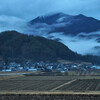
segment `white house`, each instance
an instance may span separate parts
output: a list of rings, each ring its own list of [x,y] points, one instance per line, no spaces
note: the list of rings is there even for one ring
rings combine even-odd
[[[2,72],[11,72],[13,70],[9,69],[3,69]]]
[[[28,69],[28,71],[37,71],[37,69],[33,68],[35,69]]]

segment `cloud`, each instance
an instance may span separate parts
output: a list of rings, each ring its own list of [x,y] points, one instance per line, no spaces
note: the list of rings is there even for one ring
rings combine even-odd
[[[40,15],[44,15],[49,13],[58,12],[64,12],[68,14],[80,14],[80,13],[90,16],[100,19],[99,10],[100,8],[99,3],[100,5],[100,0],[0,0],[0,15],[14,16],[22,18],[29,20],[30,20]]]
[[[70,23],[67,24],[63,22],[62,23],[58,23],[51,25],[49,25],[45,23],[39,23],[32,25],[31,26],[26,24],[27,25],[23,24],[26,25],[22,28],[21,32],[20,30],[17,31],[24,33],[31,35],[37,35],[41,36],[39,35],[43,36],[46,35],[50,32],[54,30],[56,28],[63,27],[70,24]]]
[[[12,16],[8,16],[2,15],[0,17],[0,32],[5,31],[11,30],[15,30],[21,32],[23,32],[23,28],[24,30],[23,26],[24,28],[26,24],[26,21],[22,19]]]
[[[88,54],[100,56],[100,43],[96,42],[95,39],[95,38],[88,39],[86,38],[81,38],[77,36],[72,36],[74,37],[66,35],[65,35],[62,33],[51,33],[53,34],[48,34],[47,38],[48,37],[52,37],[52,39],[59,39],[60,41],[61,42],[67,46],[73,51],[79,53],[77,54],[87,55]],[[99,31],[98,35],[100,33]],[[98,46],[99,49],[97,49]],[[92,34],[91,32],[90,34]],[[96,38],[98,38],[97,36]]]

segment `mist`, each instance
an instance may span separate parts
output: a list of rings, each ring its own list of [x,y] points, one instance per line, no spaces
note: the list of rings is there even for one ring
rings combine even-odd
[[[23,28],[24,26],[25,28],[26,22],[26,21],[22,19],[12,16],[7,16],[3,15],[1,16],[0,17],[0,32],[11,30],[15,30],[19,32],[22,32]]]
[[[98,49],[95,49],[95,47],[100,47],[100,43],[97,42],[96,39],[97,38],[99,37],[94,37],[96,38],[93,37],[89,39],[86,37],[82,38],[84,37],[74,36],[65,35],[62,33],[54,33],[50,35],[49,34],[49,38],[51,35],[52,39],[57,39],[57,37],[60,41],[61,42],[67,46],[73,51],[78,53],[79,54],[86,55],[90,54],[88,55],[97,55],[98,56],[99,51],[100,53],[100,49],[96,50]]]
[[[50,25],[44,24],[46,23],[40,24],[38,23],[32,26],[28,26],[27,23],[27,21],[16,17],[10,16],[4,16],[4,15],[0,17],[0,32],[11,30],[15,30],[21,33],[27,34],[29,35],[40,36],[55,40],[57,39],[61,42],[67,46],[73,51],[79,53],[77,54],[88,55],[86,54],[97,55],[97,57],[100,51],[100,49],[95,48],[98,47],[100,47],[100,43],[99,43],[95,40],[98,39],[100,36],[100,32],[93,32],[88,34],[86,33],[81,33],[76,36],[66,35],[65,35],[62,33],[53,33],[47,34],[53,30],[53,28],[57,27],[58,28],[66,25],[64,24],[66,23],[61,23]],[[6,18],[6,22],[5,20]]]
[[[96,39],[100,38],[100,31],[96,32],[92,32],[87,34],[88,33],[79,33],[79,34],[75,36],[69,35],[63,35],[65,34],[61,32],[59,33],[60,32],[47,34],[53,30],[53,28],[58,27],[58,28],[63,26],[66,24],[62,23],[59,23],[61,24],[46,25],[48,24],[35,24],[34,26],[27,28],[30,29],[26,32],[28,33],[32,35],[32,34],[41,36],[47,38],[55,40],[60,40],[58,41],[64,44],[69,47],[72,51],[77,52],[79,54],[86,55],[90,54],[88,55],[92,55],[100,56],[99,54],[100,50],[100,48],[96,48],[96,47],[100,47],[100,43],[97,42]]]

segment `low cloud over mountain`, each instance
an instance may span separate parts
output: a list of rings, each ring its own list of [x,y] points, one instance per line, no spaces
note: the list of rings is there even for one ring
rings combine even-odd
[[[100,27],[100,21],[94,18],[85,16],[86,15],[79,14],[81,15],[74,15],[76,16],[69,15],[62,13],[55,13],[57,14],[53,14],[42,16],[40,16],[30,21],[26,21],[21,19],[17,17],[7,16],[1,16],[0,19],[0,30],[1,32],[6,30],[15,30],[22,33],[30,35],[36,35],[41,36],[52,39],[59,41],[63,43],[69,47],[72,50],[80,54],[85,55],[87,54],[98,55],[99,49],[95,49],[96,46],[97,48],[100,44],[96,39],[100,38],[100,31],[99,33]]]

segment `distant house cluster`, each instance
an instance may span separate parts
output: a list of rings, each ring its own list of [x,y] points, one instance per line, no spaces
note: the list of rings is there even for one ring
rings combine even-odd
[[[42,62],[36,62],[28,61],[23,64],[19,64],[15,62],[10,62],[7,66],[4,62],[0,62],[0,71],[3,72],[23,72],[30,71],[28,72],[34,71],[49,72],[59,72],[63,73],[71,71],[83,71],[85,72],[96,71],[100,70],[100,66],[89,64],[71,63],[66,64],[56,63],[47,63],[40,61]]]

